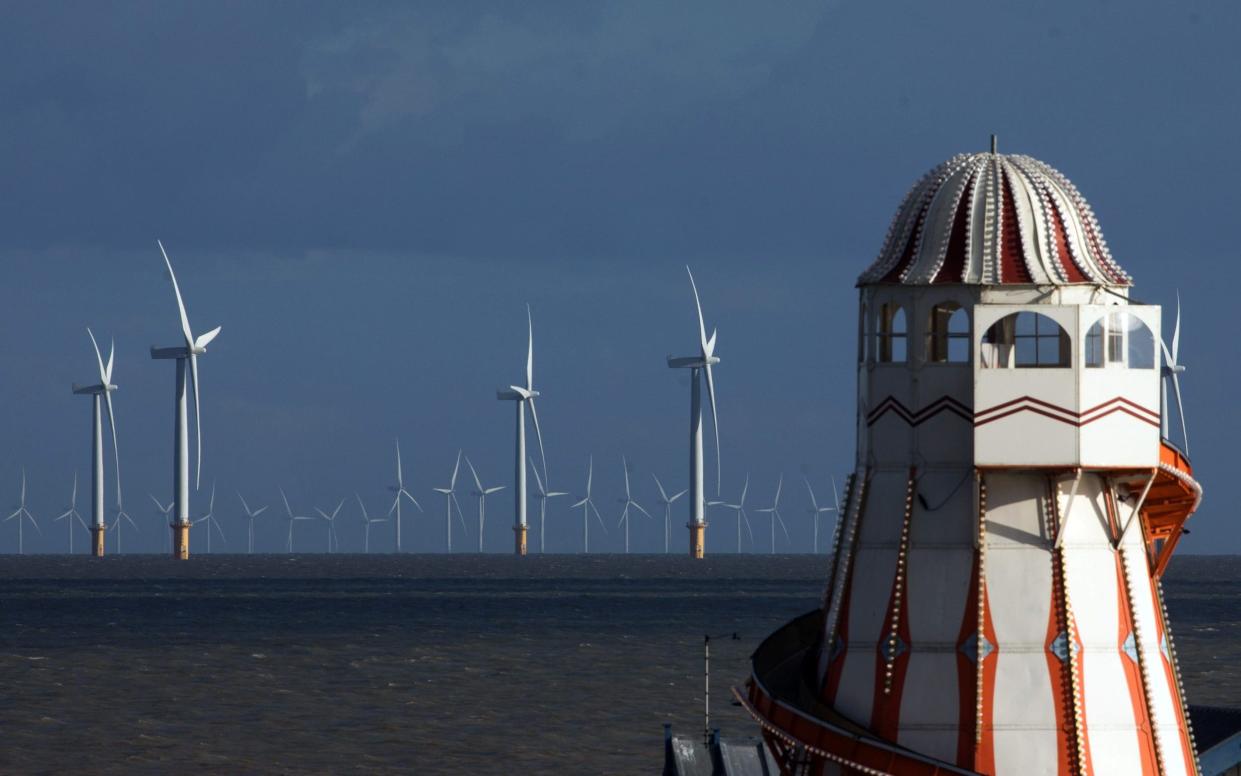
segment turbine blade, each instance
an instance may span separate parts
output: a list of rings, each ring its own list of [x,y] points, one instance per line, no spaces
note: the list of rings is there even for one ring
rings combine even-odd
[[[292,519],[293,515],[286,495],[282,488],[278,488],[283,501],[283,503],[289,518]]]
[[[417,500],[406,490],[402,487],[398,495],[398,499],[400,495],[404,495],[420,512],[424,511]]]
[[[803,480],[807,488],[812,506],[814,511],[817,513],[819,509],[816,498],[810,483],[807,477],[803,476]]]
[[[482,491],[484,490],[475,468],[467,455],[465,459],[470,470],[478,491]]]
[[[835,508],[835,512],[839,515],[840,511],[840,502],[836,484],[834,480],[834,476],[832,476],[831,479]]]
[[[750,479],[749,473],[747,473],[745,481],[739,502],[739,506],[744,506],[745,501],[748,490],[748,486]]]
[[[532,319],[530,305],[527,303],[528,327],[528,349],[526,371],[526,388],[529,392],[533,390],[533,381],[532,377],[533,369],[533,338]]]
[[[547,470],[546,459],[543,440],[534,398],[532,397],[525,401],[529,407],[536,433],[541,459],[542,466],[545,480],[547,477]]]
[[[1175,363],[1179,366],[1179,347],[1181,323],[1181,304],[1178,290],[1177,295],[1177,309],[1172,344],[1172,356]]]
[[[1179,376],[1176,372],[1172,372],[1172,377],[1178,412],[1181,425],[1186,457],[1189,455],[1189,450],[1188,433],[1186,423],[1181,391],[1179,384]]]
[[[403,487],[403,477],[399,439],[397,439],[395,444],[396,448],[397,470],[397,481],[398,487]]]
[[[699,297],[693,275],[688,265],[686,267],[692,287],[697,312],[700,334],[700,344],[703,355],[706,356],[708,351],[708,341],[705,330],[705,324]]]
[[[109,383],[108,377],[101,355],[99,347],[91,329],[87,327],[88,336],[90,337],[97,359],[97,363],[101,382],[105,391]]]
[[[540,476],[538,470],[534,465],[533,459],[528,456],[527,460],[531,470],[535,477],[539,495],[543,496],[547,495],[542,478]]]
[[[116,479],[116,497],[119,505],[122,499],[121,478],[119,467],[119,450],[112,398],[111,393],[105,389],[104,396],[106,409],[111,430],[112,439],[114,450],[114,467]]]
[[[717,461],[717,496],[720,495],[721,485],[721,455],[719,439],[718,419],[714,385],[712,371],[709,362],[704,368],[708,390],[708,396],[711,407],[715,440],[715,449]]]
[[[652,517],[648,511],[644,509],[641,505],[636,502],[631,502],[633,507],[634,507],[643,514],[650,518]]]
[[[222,325],[217,327],[201,335],[194,343],[194,349],[199,350],[205,350],[208,345],[218,336],[222,329]]]
[[[243,508],[247,515],[248,516],[253,517],[250,509],[246,501],[242,495],[237,491],[237,495],[243,506]]]
[[[115,348],[114,339],[110,343],[110,352],[108,361],[105,369],[106,375],[104,382],[105,385],[110,384],[113,369]]]
[[[264,512],[269,507],[263,506],[254,511],[250,516],[253,518],[256,518]]]
[[[195,490],[199,489],[201,482],[201,457],[202,451],[200,405],[197,366],[197,357],[192,351],[189,355],[189,362],[193,385],[194,399],[195,422],[196,430],[195,434],[196,448],[196,467]]]
[[[192,348],[194,341],[187,315],[186,310],[175,274],[168,256],[161,241],[157,239],[157,244],[161,251],[174,289],[184,336],[187,348]]]
[[[665,490],[656,474],[652,473],[652,476],[657,485],[660,495],[664,502],[670,502]]]
[[[622,461],[624,476],[626,494],[627,500],[630,495],[630,486],[629,469],[626,458],[623,454],[622,457]]]
[[[459,450],[456,462],[454,466],[453,472],[450,484],[450,490],[455,489],[455,483],[457,478],[462,455],[462,451]]]

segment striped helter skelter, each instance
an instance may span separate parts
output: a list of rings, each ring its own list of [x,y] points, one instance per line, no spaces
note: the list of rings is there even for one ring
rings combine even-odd
[[[892,222],[877,261],[859,278],[859,285],[879,283],[928,284],[936,283],[1057,285],[1079,283],[1128,286],[1132,280],[1111,257],[1095,215],[1074,185],[1056,169],[1029,156],[978,153],[957,155],[927,173],[908,193]]]

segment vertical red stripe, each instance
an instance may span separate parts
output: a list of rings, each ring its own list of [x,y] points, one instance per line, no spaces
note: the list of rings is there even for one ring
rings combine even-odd
[[[1153,733],[1148,713],[1139,664],[1125,652],[1124,645],[1129,636],[1134,630],[1132,615],[1132,603],[1129,599],[1124,578],[1124,568],[1119,551],[1115,556],[1118,591],[1119,608],[1117,650],[1124,669],[1132,706],[1142,765],[1142,776],[1156,776],[1158,772]]]

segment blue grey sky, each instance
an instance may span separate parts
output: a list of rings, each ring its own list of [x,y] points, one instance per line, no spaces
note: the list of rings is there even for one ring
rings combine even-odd
[[[1136,278],[1135,297],[1171,306],[1178,288],[1186,305],[1182,350],[1194,464],[1209,494],[1182,547],[1189,552],[1241,552],[1241,533],[1226,488],[1238,438],[1236,311],[1241,113],[1241,7],[1228,3],[737,3],[678,3],[8,3],[0,31],[0,359],[5,371],[0,428],[0,500],[16,500],[21,465],[29,470],[32,509],[44,519],[63,511],[74,470],[88,475],[89,402],[69,392],[95,370],[85,326],[117,341],[116,398],[126,504],[147,531],[132,547],[162,543],[146,493],[170,498],[173,366],[149,360],[148,346],[176,344],[178,318],[154,239],[163,239],[175,263],[195,330],[225,326],[201,364],[206,481],[219,480],[218,511],[240,547],[238,489],[254,502],[276,505],[282,484],[300,513],[361,492],[374,512],[386,507],[394,437],[401,436],[408,479],[428,513],[405,528],[416,550],[442,547],[442,503],[428,488],[446,483],[457,448],[466,449],[489,485],[511,481],[512,411],[493,392],[523,375],[525,302],[535,311],[537,382],[553,487],[580,492],[588,454],[596,456],[595,496],[613,531],[595,546],[617,550],[622,452],[632,459],[639,500],[654,512],[652,473],[685,486],[688,380],[664,366],[665,354],[693,352],[697,327],[683,265],[694,266],[709,324],[719,326],[719,393],[726,497],[751,473],[750,504],[769,501],[781,472],[793,550],[809,547],[803,472],[824,492],[849,469],[853,455],[855,278],[872,260],[904,191],[932,165],[999,135],[1001,151],[1031,154],[1066,172],[1095,208],[1115,258]],[[549,550],[578,547],[581,522],[558,503],[549,518]],[[510,550],[510,500],[502,493],[489,510],[488,549]],[[639,518],[632,534],[635,550],[662,550],[662,528]],[[730,517],[714,515],[709,546],[726,548]],[[260,527],[260,546],[276,549],[280,527]],[[63,548],[62,523],[34,547]],[[684,511],[674,515],[675,550],[684,546]],[[346,550],[361,543],[354,522],[341,535]],[[306,550],[324,542],[319,526],[306,530]],[[16,540],[11,522],[0,528],[0,550]],[[756,518],[759,548],[769,534]]]

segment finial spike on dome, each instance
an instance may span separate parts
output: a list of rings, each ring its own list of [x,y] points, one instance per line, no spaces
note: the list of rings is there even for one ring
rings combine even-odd
[[[990,153],[994,155],[997,154],[997,135],[991,133],[990,138]]]

